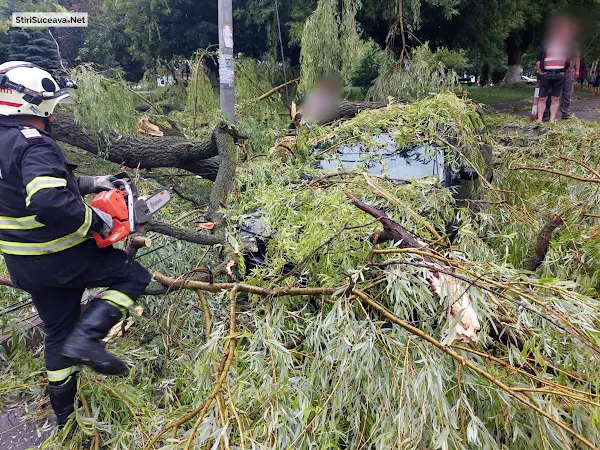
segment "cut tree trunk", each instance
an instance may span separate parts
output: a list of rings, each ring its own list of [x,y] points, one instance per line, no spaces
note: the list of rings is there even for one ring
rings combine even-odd
[[[109,133],[106,144],[99,144],[80,126],[76,123],[72,115],[63,113],[58,113],[52,129],[53,137],[58,141],[80,148],[93,154],[106,153],[109,160],[115,163],[134,168],[138,167],[147,169],[163,167],[167,167],[183,169],[213,181],[216,179],[219,166],[217,139],[220,133],[230,133],[228,127],[216,126],[210,137],[203,141],[192,142],[179,137],[166,136],[162,137],[152,137],[120,136],[113,132]]]

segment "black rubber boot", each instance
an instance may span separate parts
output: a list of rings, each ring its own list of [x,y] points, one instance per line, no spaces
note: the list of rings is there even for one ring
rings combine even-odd
[[[57,425],[61,428],[66,424],[69,418],[74,411],[74,400],[77,390],[77,374],[75,373],[70,376],[66,381],[59,383],[48,383],[48,392],[52,408],[57,418]]]
[[[117,306],[107,300],[97,299],[92,301],[91,305],[83,314],[80,320],[67,338],[60,354],[69,365],[86,365],[99,373],[107,375],[123,375],[128,373],[128,368],[123,362],[106,352],[102,340],[114,325],[118,323],[123,315]]]

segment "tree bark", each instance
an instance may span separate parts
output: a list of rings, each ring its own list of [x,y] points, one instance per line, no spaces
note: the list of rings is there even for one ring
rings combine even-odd
[[[506,38],[505,45],[508,58],[507,65],[507,72],[502,84],[509,85],[517,84],[521,83],[521,77],[523,73],[522,62],[522,57],[525,50],[528,45],[529,36],[524,36],[518,33],[512,33]]]
[[[526,269],[530,271],[534,271],[541,266],[545,258],[549,248],[550,240],[553,231],[561,226],[564,222],[563,218],[557,215],[551,218],[542,229],[537,237],[535,253],[527,264]]]
[[[504,84],[510,85],[511,84],[517,84],[521,82],[521,77],[523,72],[522,63],[522,59],[523,51],[520,45],[514,44],[509,46],[507,41],[508,64],[507,69],[507,73],[504,80]]]
[[[216,147],[217,145],[219,162],[218,173],[212,187],[209,199],[209,205],[206,216],[210,220],[215,222],[220,220],[221,216],[218,212],[220,208],[225,206],[226,200],[234,185],[236,163],[235,152],[235,145],[232,133],[228,133],[226,129],[228,125],[222,124],[217,128],[222,128],[215,135]]]
[[[81,127],[77,124],[70,114],[58,113],[56,121],[53,125],[52,133],[55,140],[80,148],[93,154],[106,153],[110,161],[130,167],[150,168],[169,167],[183,169],[213,181],[217,178],[219,164],[217,140],[221,132],[226,134],[230,132],[228,127],[217,126],[209,138],[199,142],[193,142],[177,137],[166,136],[162,137],[150,137],[120,136],[113,132],[109,133],[106,144],[99,144]]]
[[[363,202],[350,191],[346,191],[345,194],[353,203],[357,207],[367,214],[368,214],[375,218],[383,225],[385,237],[391,239],[400,243],[400,247],[405,248],[412,248],[417,249],[421,248],[425,245],[420,242],[414,237],[403,227],[393,220],[389,218],[385,212]],[[428,257],[424,257],[424,260],[431,263],[435,263],[435,260]]]
[[[353,118],[361,112],[365,110],[379,109],[387,106],[387,103],[377,102],[359,101],[361,102],[342,102],[335,113],[319,122],[318,125],[325,125],[337,120],[347,120]],[[404,102],[402,99],[400,102]]]

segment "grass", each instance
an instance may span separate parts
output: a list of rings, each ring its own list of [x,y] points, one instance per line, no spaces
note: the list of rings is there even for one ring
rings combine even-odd
[[[476,102],[488,105],[495,105],[510,102],[515,102],[532,99],[533,97],[535,86],[489,86],[483,87],[474,86],[466,88],[469,97]]]

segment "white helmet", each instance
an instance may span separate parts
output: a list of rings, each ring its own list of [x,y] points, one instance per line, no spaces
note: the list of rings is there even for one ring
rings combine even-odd
[[[46,118],[50,116],[58,103],[69,97],[66,88],[77,86],[68,79],[61,79],[60,84],[46,71],[31,63],[20,61],[13,61],[0,64],[0,115],[8,116],[21,115],[31,115]]]

